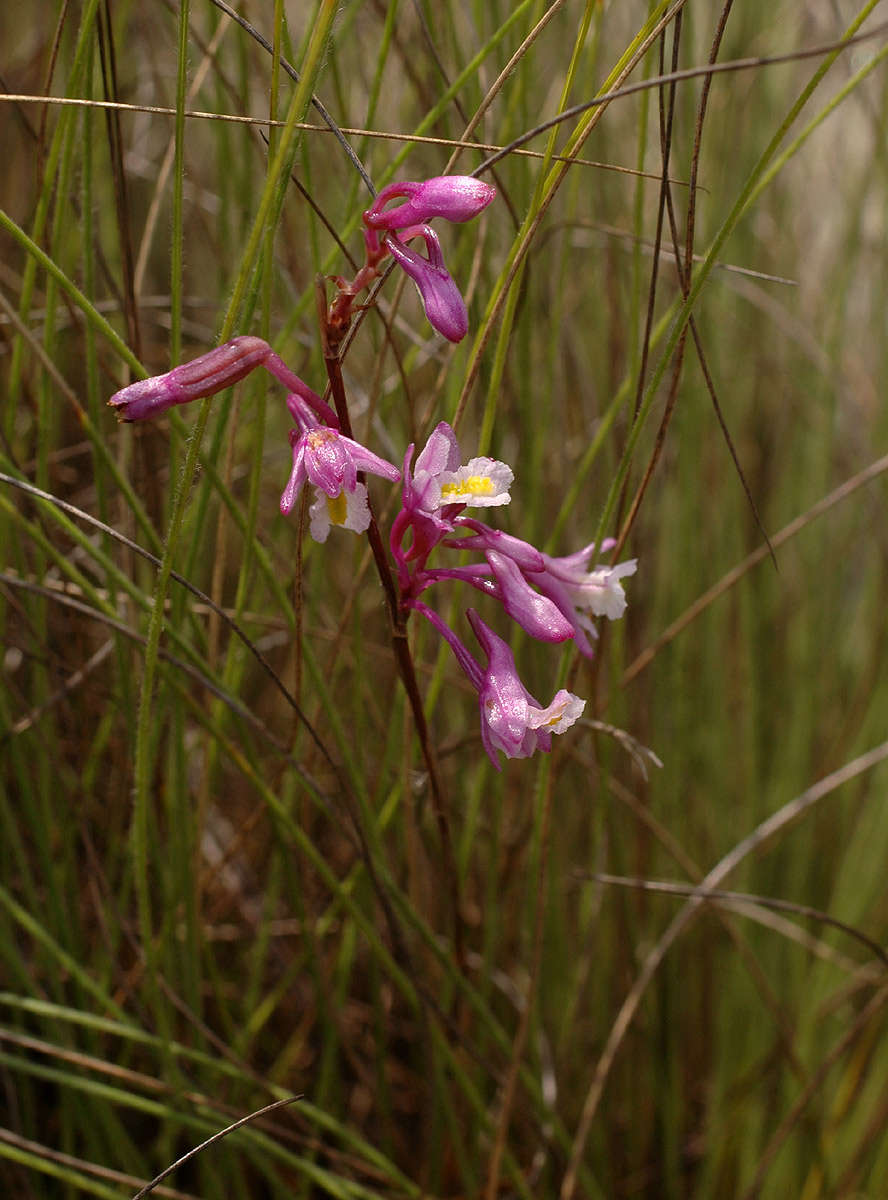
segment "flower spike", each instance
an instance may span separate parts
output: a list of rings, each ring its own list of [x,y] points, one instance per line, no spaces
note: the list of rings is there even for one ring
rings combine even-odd
[[[293,464],[279,503],[284,516],[293,511],[304,484],[314,491],[309,510],[311,537],[323,543],[334,525],[365,533],[373,522],[363,472],[402,482],[401,505],[388,532],[397,579],[395,625],[401,633],[411,612],[424,616],[446,641],[479,698],[482,746],[497,770],[501,770],[500,752],[513,759],[551,750],[553,734],[565,731],[581,717],[586,701],[561,688],[548,706],[541,706],[521,682],[510,647],[471,608],[466,615],[484,654],[476,658],[456,631],[421,598],[434,584],[460,582],[482,593],[533,638],[552,644],[572,639],[581,653],[593,657],[594,618],[619,619],[627,606],[622,580],[636,571],[636,560],[588,569],[597,551],[593,544],[570,556],[553,558],[523,540],[463,514],[468,507],[493,508],[509,504],[513,473],[508,464],[480,455],[464,463],[454,429],[442,420],[414,461],[414,444],[408,446],[401,470],[340,431],[340,417],[258,337],[241,336],[165,373],[121,388],[109,401],[122,421],[138,421],[223,390],[261,366],[286,387],[286,405],[295,427],[288,432]],[[337,293],[321,315],[326,358],[335,352],[350,325],[357,296],[382,275],[381,264],[390,255],[415,284],[431,327],[453,343],[467,333],[468,316],[464,299],[446,266],[438,237],[428,223],[439,217],[456,223],[472,220],[493,201],[496,189],[470,176],[439,176],[423,181],[396,182],[383,189],[363,215],[366,260],[351,280],[333,275]],[[435,550],[474,554],[474,561],[428,565]],[[610,540],[597,549],[599,553],[614,547]]]

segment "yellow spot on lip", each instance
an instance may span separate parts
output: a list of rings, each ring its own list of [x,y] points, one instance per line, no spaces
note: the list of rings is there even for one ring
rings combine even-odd
[[[347,518],[347,503],[344,490],[339,495],[333,498],[327,497],[327,508],[331,524],[337,526],[343,526]]]
[[[455,499],[465,495],[475,496],[484,495],[492,495],[494,491],[493,482],[489,476],[473,475],[454,483],[443,484],[441,490],[442,499],[447,498]]]

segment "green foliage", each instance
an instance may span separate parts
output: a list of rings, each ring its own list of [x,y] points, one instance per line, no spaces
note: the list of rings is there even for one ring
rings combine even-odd
[[[304,1098],[209,1146],[157,1186],[157,1196],[220,1197],[874,1197],[888,1195],[885,1116],[885,938],[886,579],[885,490],[888,270],[885,31],[872,33],[871,3],[730,5],[717,61],[758,60],[713,77],[696,146],[704,73],[641,90],[645,78],[707,64],[721,9],[704,3],[267,4],[244,9],[300,75],[297,84],[247,31],[211,5],[36,4],[0,6],[2,175],[0,179],[0,925],[0,1195],[125,1198],[210,1134],[281,1096]],[[547,699],[562,682],[589,699],[585,718],[546,756],[492,770],[479,743],[477,697],[427,630],[411,623],[410,642],[438,764],[453,853],[447,853],[367,542],[343,533],[316,547],[277,505],[290,465],[282,391],[264,376],[149,426],[117,425],[104,401],[130,379],[163,371],[236,333],[260,333],[319,392],[327,380],[316,320],[316,276],[352,273],[366,187],[309,100],[314,93],[342,128],[374,183],[470,170],[559,111],[617,92],[505,155],[486,175],[500,195],[475,224],[441,228],[448,264],[467,294],[471,335],[456,348],[431,335],[412,290],[389,278],[348,345],[341,367],[357,437],[396,462],[442,418],[455,422],[466,455],[487,451],[514,466],[517,484],[499,525],[559,555],[626,528],[625,557],[639,558],[625,619],[603,631],[595,664],[516,638],[516,656],[531,691]],[[707,902],[625,886],[614,877],[741,889],[759,900]],[[374,510],[385,528],[398,490],[372,480]],[[688,208],[694,213],[691,279],[682,274]],[[463,634],[465,593],[440,593]],[[663,130],[668,130],[669,202],[662,205]],[[820,911],[774,911],[767,896]]]

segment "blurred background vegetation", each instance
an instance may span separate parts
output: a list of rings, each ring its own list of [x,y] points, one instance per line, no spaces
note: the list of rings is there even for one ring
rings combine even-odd
[[[208,1],[39,0],[0,7],[0,632],[0,1193],[10,1197],[126,1197],[211,1133],[278,1097],[304,1097],[205,1150],[155,1189],[158,1196],[884,1197],[888,1192],[886,894],[886,456],[888,100],[884,6],[837,0],[759,4],[359,0],[239,4],[251,32]],[[258,332],[318,391],[326,385],[314,303],[317,274],[350,274],[367,188],[307,97],[314,91],[375,182],[468,171],[560,110],[670,70],[706,66],[715,45],[718,62],[788,56],[720,74],[631,90],[539,134],[483,172],[499,196],[477,223],[439,230],[450,268],[469,298],[470,336],[456,349],[430,333],[413,291],[391,277],[349,344],[342,365],[357,437],[396,462],[441,419],[456,420],[465,457],[487,451],[515,467],[513,502],[496,523],[558,555],[625,529],[623,556],[639,558],[625,619],[603,631],[595,664],[517,637],[514,650],[529,689],[546,700],[563,680],[589,700],[585,718],[546,755],[493,771],[481,749],[476,696],[427,630],[411,624],[411,643],[440,769],[453,853],[446,854],[366,542],[343,533],[316,547],[276,507],[290,464],[282,391],[265,376],[145,427],[117,425],[104,401],[127,381],[197,355],[232,333]],[[706,884],[755,897],[702,902],[639,887],[659,880],[690,887]],[[377,513],[390,520],[398,490],[371,482]],[[437,596],[464,636],[465,592]],[[682,305],[689,208],[695,291]],[[274,63],[273,48],[302,73],[300,85]],[[480,607],[505,637],[503,614]]]

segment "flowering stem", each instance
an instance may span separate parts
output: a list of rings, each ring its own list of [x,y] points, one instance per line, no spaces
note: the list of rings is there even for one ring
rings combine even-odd
[[[500,1167],[506,1143],[519,1074],[534,1011],[542,958],[546,891],[548,886],[549,851],[551,832],[553,777],[552,761],[548,758],[541,767],[542,809],[540,821],[532,958],[528,976],[526,995],[512,1049],[507,1077],[504,1085],[497,1127],[488,1169],[484,1200],[494,1200],[499,1192]]]
[[[451,902],[455,952],[461,969],[466,971],[466,957],[458,878],[449,821],[439,771],[432,746],[421,695],[407,636],[406,626],[409,610],[402,610],[395,582],[369,496],[370,524],[367,531],[371,549],[389,610],[393,651],[412,712],[423,757],[429,777],[430,787],[441,844]],[[316,279],[316,298],[324,360],[341,431],[347,437],[353,437],[339,355],[335,348],[336,333],[330,338],[324,278]]]
[[[323,356],[341,432],[346,437],[353,439],[353,435],[339,356],[335,346],[335,342],[331,342],[327,317],[326,292],[324,278],[320,275],[316,280],[316,298],[321,336]],[[368,494],[368,505],[370,512],[370,524],[368,530],[369,541],[388,606],[393,628],[397,631],[399,624],[399,607],[397,590],[387,558],[384,545]],[[363,473],[359,473],[359,479],[363,480]]]

